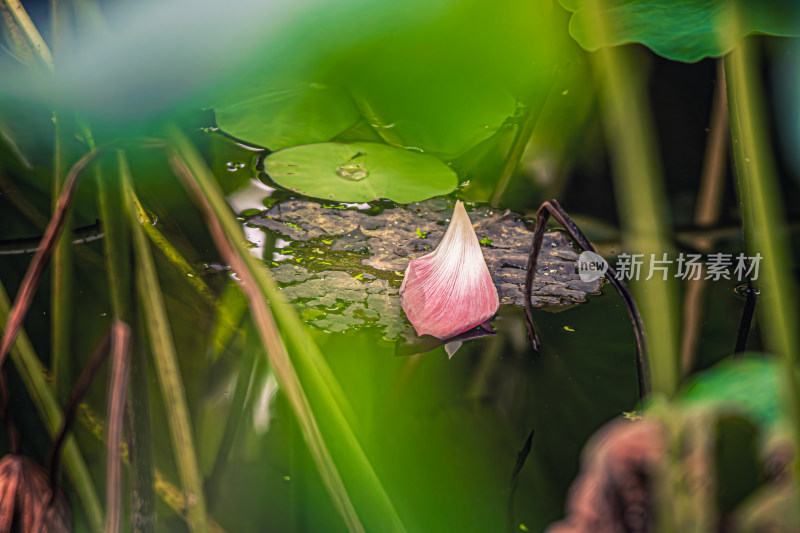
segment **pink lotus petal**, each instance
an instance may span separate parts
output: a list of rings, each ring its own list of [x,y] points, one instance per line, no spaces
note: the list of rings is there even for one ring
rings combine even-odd
[[[447,339],[477,326],[491,319],[499,308],[499,300],[497,292],[483,257],[479,242],[462,202],[458,201],[446,233],[439,245],[432,253],[411,261],[408,266],[400,290],[400,304],[418,335],[430,335],[442,339]]]

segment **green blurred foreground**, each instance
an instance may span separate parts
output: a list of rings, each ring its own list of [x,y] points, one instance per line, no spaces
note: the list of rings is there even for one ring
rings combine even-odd
[[[39,3],[2,0],[0,70],[0,318],[7,338],[12,314],[24,326],[2,370],[8,385],[8,421],[0,427],[1,454],[20,453],[47,468],[48,450],[70,407],[78,408],[72,439],[67,439],[58,474],[75,516],[74,531],[545,531],[605,531],[580,510],[595,509],[604,526],[659,531],[798,529],[795,447],[798,439],[796,240],[790,239],[798,203],[796,154],[769,140],[773,128],[790,147],[798,132],[796,112],[771,128],[776,109],[798,109],[797,48],[800,8],[790,1],[579,0],[387,2],[308,0],[301,2],[123,2],[86,0]],[[301,240],[248,223],[249,218],[292,196],[312,199],[331,209],[380,210],[444,195],[532,216],[542,201],[556,196],[609,261],[621,253],[760,253],[763,257],[753,329],[737,282],[632,281],[649,339],[654,395],[639,404],[632,334],[625,306],[609,285],[583,303],[557,313],[537,309],[534,317],[544,348],[539,356],[530,349],[520,308],[504,305],[493,322],[497,335],[469,340],[451,360],[442,348],[409,357],[377,327],[333,333],[306,323],[343,309],[345,302],[297,309],[287,302],[268,267],[301,263]],[[114,351],[80,403],[69,399],[82,370],[112,322],[131,326],[127,395],[112,385],[111,364],[127,365]],[[40,286],[24,277],[49,220],[70,206]],[[337,254],[323,236],[307,253]],[[10,501],[9,480],[0,476],[0,505]],[[28,313],[20,313],[23,288],[34,291]],[[106,406],[113,398],[124,403],[124,418]],[[625,485],[632,471],[647,483]]]

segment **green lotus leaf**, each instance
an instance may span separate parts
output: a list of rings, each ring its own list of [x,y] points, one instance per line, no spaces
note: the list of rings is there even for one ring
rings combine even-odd
[[[403,148],[414,148],[434,153],[448,160],[456,158],[497,132],[506,120],[515,113],[517,102],[510,92],[498,84],[431,72],[421,77],[429,80],[425,85],[409,79],[394,79],[391,83],[374,80],[366,87],[358,87],[357,100],[362,113],[375,130],[387,143]]]
[[[265,170],[276,183],[286,188],[308,196],[347,202],[363,202],[381,198],[387,198],[405,204],[449,193],[458,186],[457,175],[452,169],[435,157],[376,143],[321,143],[288,148],[271,154],[265,161]]]
[[[800,2],[791,0],[559,0],[564,8],[574,13],[570,22],[570,33],[581,46],[590,51],[603,47],[635,42],[644,44],[658,54],[670,59],[691,62],[707,57],[721,56],[730,51],[741,37],[754,33],[784,36],[800,36]],[[594,1],[598,3],[608,31],[602,36],[591,6]],[[738,20],[735,28],[733,22]]]
[[[780,377],[782,370],[778,362],[768,355],[752,353],[743,355],[737,359],[724,361],[701,373],[687,384],[681,396],[682,400],[688,405],[720,405],[724,404],[734,406],[753,421],[767,426],[775,423],[781,417],[781,401],[780,392],[782,388]]]
[[[271,82],[267,83],[252,83],[243,90],[235,92],[232,96],[214,106],[217,125],[224,132],[243,141],[276,150],[291,146],[328,141],[357,122],[360,116],[355,104],[345,91],[316,83],[288,82]]]

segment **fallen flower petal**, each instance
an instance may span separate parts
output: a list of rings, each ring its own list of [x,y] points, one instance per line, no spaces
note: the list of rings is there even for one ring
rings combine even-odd
[[[499,309],[498,294],[484,260],[479,242],[462,202],[457,201],[450,224],[441,242],[434,252],[409,262],[400,291],[400,304],[418,335],[430,335],[442,339],[447,339],[477,326],[489,320]]]

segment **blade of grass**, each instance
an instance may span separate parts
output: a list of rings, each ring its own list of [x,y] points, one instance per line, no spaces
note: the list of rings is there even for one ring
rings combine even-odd
[[[3,22],[3,33],[9,45],[11,55],[22,63],[30,63],[34,61],[34,54],[23,34],[13,17],[5,2],[0,3],[0,16]]]
[[[112,336],[112,328],[109,328],[95,348],[77,378],[72,389],[64,411],[63,421],[59,431],[54,439],[50,449],[48,462],[50,471],[51,485],[56,486],[62,447],[65,441],[70,434],[80,405],[100,368],[107,358],[111,346]]]
[[[35,254],[23,279],[6,324],[2,341],[0,345],[0,369],[22,325],[48,261],[65,226],[66,217],[80,176],[87,165],[97,157],[99,150],[93,150],[83,157],[70,169],[59,197],[52,217],[47,227],[40,246]]]
[[[130,422],[130,496],[131,530],[136,533],[149,533],[155,529],[155,497],[153,485],[153,469],[150,436],[151,432],[148,393],[146,353],[138,348],[130,356],[130,373],[131,385],[128,392],[128,414]],[[130,230],[123,203],[120,173],[103,175],[99,166],[96,171],[100,212],[105,222],[106,236],[104,244],[106,267],[111,294],[113,316],[127,323],[132,323],[135,316],[132,307],[132,288],[130,266]],[[118,166],[127,168],[124,152],[118,151]],[[92,146],[91,132],[86,128],[85,135]],[[136,335],[140,340],[143,335]]]
[[[131,450],[129,463],[130,503],[130,526],[133,533],[151,533],[156,523],[152,454],[150,447],[150,412],[148,395],[137,391],[148,391],[146,353],[138,348],[130,355],[130,379],[133,385],[128,388],[127,410],[130,423],[129,440]],[[101,216],[105,222],[104,256],[111,297],[113,317],[129,324],[133,324],[135,315],[132,308],[132,288],[130,266],[130,232],[124,208],[120,174],[105,174],[99,164],[95,169],[95,178],[98,190],[98,204]],[[96,147],[91,129],[83,121],[79,121],[79,128],[91,149]],[[118,165],[127,167],[124,153],[121,149],[118,153]],[[137,338],[141,339],[142,335],[138,333]]]
[[[11,352],[11,359],[15,366],[49,433],[54,436],[63,423],[63,414],[49,384],[48,379],[40,361],[34,351],[30,341],[25,332],[21,330]],[[104,521],[102,508],[88,469],[74,438],[68,438],[64,447],[64,461],[78,500],[82,505],[92,531],[102,531]],[[7,325],[10,314],[10,302],[4,287],[0,283],[0,323]]]
[[[51,52],[38,30],[19,0],[2,0],[16,23],[42,62],[48,69],[52,70],[53,66],[53,57]]]
[[[185,496],[187,525],[192,532],[207,532],[208,528],[202,478],[200,474],[193,438],[193,432],[183,383],[178,365],[176,352],[149,242],[141,226],[138,222],[130,177],[122,166],[122,181],[131,224],[135,255],[136,283],[143,310],[157,375],[165,406],[174,455]]]
[[[70,343],[71,345],[73,264],[71,237],[68,232],[63,232],[57,239],[52,259],[51,318],[51,364],[56,395],[63,402],[68,396],[73,379]],[[65,161],[65,127],[60,119],[59,113],[52,113],[55,126],[55,136],[52,184],[53,212],[58,208],[58,200],[62,192]],[[71,217],[67,214],[63,224],[68,225]]]
[[[258,285],[244,259],[235,249],[224,232],[211,207],[205,199],[204,193],[192,179],[191,174],[180,159],[175,163],[178,173],[203,212],[215,243],[226,261],[242,280],[242,288],[250,303],[255,323],[271,362],[293,407],[302,431],[322,477],[336,507],[351,532],[364,532],[365,530],[357,514],[319,428],[299,379],[284,346],[271,312],[263,296],[258,290]]]
[[[132,200],[138,222],[150,240],[182,277],[186,279],[204,301],[212,307],[216,304],[215,298],[213,292],[208,286],[197,274],[195,270],[161,232],[155,225],[141,204],[139,198],[133,193]]]
[[[131,357],[131,372],[128,396],[128,412],[130,423],[127,446],[130,451],[129,463],[130,505],[130,525],[132,533],[153,533],[157,521],[156,510],[156,480],[158,473],[154,465],[151,436],[152,432],[149,391],[149,385],[147,351],[144,345],[145,334],[143,330],[144,322],[141,309],[137,316],[134,350]],[[178,513],[183,516],[183,506]]]
[[[700,228],[709,228],[718,224],[724,190],[726,163],[728,151],[728,132],[727,93],[723,63],[721,59],[717,61],[717,77],[707,143],[694,218],[695,224]],[[690,374],[693,368],[705,313],[705,303],[708,281],[702,278],[698,279],[687,279],[683,307],[683,332],[681,348],[681,369],[683,377]],[[703,253],[711,253],[714,240],[710,237],[706,239],[698,239],[697,245]]]
[[[209,360],[212,364],[218,362],[219,358],[237,334],[241,332],[241,328],[247,309],[247,301],[245,296],[237,285],[231,281],[226,287],[216,307],[215,320],[209,337],[212,351],[210,355]]]
[[[11,359],[19,373],[50,434],[55,436],[62,426],[63,414],[50,385],[51,379],[35,352],[25,331],[21,330],[10,355]],[[104,523],[103,512],[87,467],[74,438],[66,438],[63,455],[67,471],[74,486],[76,494],[84,509],[92,531],[102,531]],[[155,491],[165,504],[182,517],[186,517],[186,501],[182,492],[176,487],[158,470],[154,470],[154,483]],[[103,421],[84,404],[80,404],[78,420],[99,441],[106,442],[107,433]],[[10,309],[10,302],[4,287],[0,283],[0,324],[6,324]],[[224,529],[209,518],[209,528],[212,533],[225,533]],[[121,443],[121,456],[123,461],[127,462],[129,458],[127,444]]]
[[[630,56],[630,49],[625,47],[605,47],[592,54],[592,68],[601,85],[601,102],[607,141],[614,171],[614,184],[623,232],[623,241],[628,253],[645,254],[642,268],[646,272],[649,264],[648,255],[655,254],[659,257],[673,249],[668,233],[669,223],[664,203],[665,195],[646,96],[644,78]],[[676,288],[672,279],[664,280],[655,275],[651,280],[631,281],[631,287],[638,303],[647,332],[647,338],[652,367],[653,392],[670,396],[676,391],[679,379],[680,347],[678,332],[678,312]],[[609,30],[600,11],[601,0],[592,0],[586,5],[594,11],[594,30],[601,35]]]
[[[182,490],[172,483],[162,472],[154,468],[154,484],[155,492],[164,504],[185,520],[186,516],[186,500]],[[78,420],[98,441],[103,443],[107,442],[106,426],[100,417],[89,407],[85,404],[81,404],[78,414]],[[210,517],[208,517],[208,525],[210,533],[225,533],[225,530]],[[121,459],[126,465],[129,461],[129,448],[125,442],[121,442]]]
[[[64,228],[65,219],[79,180],[85,168],[103,153],[109,149],[122,145],[132,144],[144,146],[148,143],[155,142],[155,146],[161,146],[160,141],[149,139],[128,139],[123,141],[98,147],[86,154],[73,165],[67,175],[55,209],[41,242],[22,281],[4,329],[4,335],[0,344],[0,370],[22,325],[48,261],[52,254],[56,243]]]
[[[800,391],[798,387],[797,368],[798,349],[797,326],[799,319],[791,256],[791,246],[787,234],[781,194],[776,176],[767,126],[763,117],[767,116],[759,81],[761,74],[756,61],[753,38],[744,38],[725,59],[725,68],[728,86],[730,120],[733,137],[733,147],[745,233],[750,254],[762,254],[759,278],[752,282],[762,288],[762,299],[759,311],[764,342],[770,350],[781,357],[785,365],[784,377],[786,386],[788,419],[792,421],[792,430],[796,445],[800,445]],[[795,461],[795,483],[800,482],[800,461]]]
[[[115,319],[112,329],[112,341],[111,345],[112,365],[108,395],[107,422],[108,432],[106,483],[106,514],[105,533],[122,532],[122,472],[121,445],[122,429],[125,407],[130,366],[131,331],[129,326],[119,320]]]
[[[176,150],[169,158],[174,170],[202,212],[217,247],[241,281],[242,290],[247,295],[253,317],[271,364],[289,400],[316,465],[334,503],[351,531],[363,531],[364,527],[341,477],[342,469],[337,469],[319,425],[322,419],[339,440],[340,462],[348,465],[346,472],[362,483],[369,495],[369,503],[360,508],[365,517],[380,517],[373,527],[385,531],[405,531],[405,527],[356,437],[342,408],[336,380],[318,349],[291,306],[281,295],[263,264],[257,263],[244,246],[242,232],[211,172],[196,149],[180,130],[172,126],[169,133]],[[315,393],[314,410],[282,339],[287,339],[303,376],[308,380],[307,389]]]

